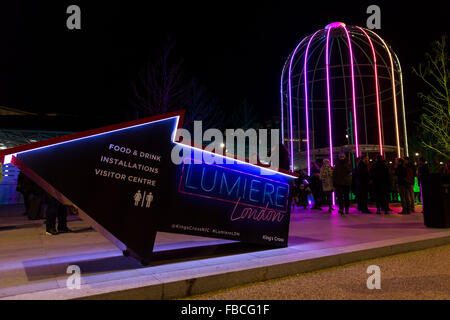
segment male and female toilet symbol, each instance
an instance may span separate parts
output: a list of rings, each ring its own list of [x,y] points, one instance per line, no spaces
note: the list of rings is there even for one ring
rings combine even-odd
[[[133,198],[134,200],[134,206],[138,207],[136,206],[144,207],[144,202],[146,208],[150,208],[151,203],[153,200],[153,196],[152,192],[149,192],[147,195],[146,191],[144,191],[143,195],[139,189],[135,194]]]

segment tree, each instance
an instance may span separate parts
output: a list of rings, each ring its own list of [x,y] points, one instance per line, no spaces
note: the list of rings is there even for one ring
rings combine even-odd
[[[187,104],[187,98],[189,95],[189,82],[185,80],[183,69],[183,60],[176,58],[174,52],[175,42],[172,38],[168,37],[164,45],[159,49],[153,62],[147,64],[143,70],[138,74],[138,79],[131,84],[133,95],[131,101],[137,111],[146,116],[156,115],[186,108]]]
[[[258,115],[252,105],[248,103],[248,102],[245,98],[242,102],[241,106],[236,109],[231,118],[232,126],[235,128],[241,128],[244,130],[251,128],[255,128],[258,121]]]
[[[203,128],[221,128],[225,117],[223,111],[218,105],[217,101],[208,94],[206,88],[200,84],[198,80],[194,78],[188,78],[183,71],[183,60],[176,58],[174,51],[176,42],[169,37],[164,44],[158,51],[152,62],[147,64],[143,70],[138,74],[138,79],[131,84],[132,92],[132,97],[131,101],[137,112],[145,116],[161,114],[177,110],[186,109],[183,127],[192,132],[194,121],[201,119]]]
[[[449,93],[450,89],[449,68],[448,64],[449,60],[447,49],[447,36],[443,35],[440,41],[435,41],[433,44],[432,53],[426,53],[426,61],[425,65],[420,64],[418,69],[413,68],[413,72],[425,83],[427,89],[427,93],[419,93],[418,95],[424,103],[421,119],[421,126],[423,130],[421,137],[421,142],[424,147],[432,151],[447,160],[450,159],[450,102]]]
[[[207,92],[206,88],[200,84],[198,80],[194,78],[191,82],[189,89],[189,94],[187,102],[186,112],[183,127],[193,133],[193,125],[194,121],[202,121],[202,126],[204,129],[211,128],[216,128],[222,130],[224,129],[224,124],[225,114],[218,104],[217,100],[210,96]]]

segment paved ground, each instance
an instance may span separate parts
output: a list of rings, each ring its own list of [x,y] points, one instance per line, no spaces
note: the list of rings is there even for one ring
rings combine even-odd
[[[440,247],[359,262],[343,266],[331,268],[290,277],[247,285],[207,294],[189,297],[188,299],[203,300],[253,300],[280,299],[284,300],[297,299],[309,300],[336,299],[402,299],[439,299],[450,300],[450,244]],[[372,265],[380,266],[381,273],[381,289],[369,290],[366,283],[368,278],[373,273],[367,274],[367,268]]]
[[[76,232],[50,237],[44,235],[45,228],[42,220],[30,221],[21,215],[22,207],[0,206],[0,298],[21,299],[69,299],[139,288],[148,288],[136,293],[134,298],[163,299],[176,298],[297,273],[300,267],[308,271],[348,263],[349,256],[336,258],[339,254],[350,254],[356,252],[370,252],[379,248],[376,256],[386,255],[398,244],[418,243],[430,239],[449,239],[450,229],[428,229],[423,224],[423,215],[418,213],[409,216],[395,215],[361,215],[352,210],[349,216],[342,217],[335,213],[300,210],[292,213],[288,248],[268,249],[224,240],[163,233],[158,233],[155,248],[155,257],[149,266],[143,267],[132,258],[122,256],[122,252],[84,222],[79,220],[69,222],[69,226]],[[82,270],[82,285],[80,290],[67,290],[67,266],[77,264]],[[349,261],[356,261],[354,255]],[[298,265],[299,261],[306,263]]]

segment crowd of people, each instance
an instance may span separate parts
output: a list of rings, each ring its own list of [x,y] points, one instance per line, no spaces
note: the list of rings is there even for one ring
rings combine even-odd
[[[24,214],[31,220],[35,220],[44,219],[45,215],[46,233],[48,235],[55,235],[59,233],[66,233],[71,231],[67,226],[67,213],[68,209],[52,196],[48,194],[34,182],[21,172],[20,172],[18,177],[17,186],[17,191],[23,195],[25,208]],[[55,223],[58,219],[58,225]]]
[[[294,182],[292,195],[294,206],[306,208],[313,202],[312,209],[322,210],[321,205],[326,204],[330,213],[333,211],[333,193],[335,193],[337,202],[339,208],[338,212],[342,215],[349,214],[350,202],[350,194],[354,195],[359,212],[367,214],[372,213],[368,207],[369,199],[375,203],[377,214],[388,213],[392,210],[388,204],[396,201],[399,195],[402,208],[401,214],[409,214],[415,212],[415,204],[416,198],[414,192],[415,180],[421,186],[423,177],[430,172],[428,165],[423,157],[419,158],[417,167],[408,157],[399,158],[392,162],[387,163],[381,154],[377,156],[376,161],[371,162],[366,154],[356,159],[354,168],[345,153],[340,153],[332,168],[329,159],[318,160],[311,163],[311,173],[308,177],[302,169],[299,173],[299,178]]]

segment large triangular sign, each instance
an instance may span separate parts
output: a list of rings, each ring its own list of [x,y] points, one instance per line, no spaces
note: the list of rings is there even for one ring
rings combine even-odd
[[[296,176],[281,171],[269,176],[261,175],[258,166],[240,162],[220,165],[201,163],[191,163],[173,164],[170,153],[176,144],[175,139],[176,130],[182,123],[184,111],[170,113],[28,144],[0,151],[0,162],[13,164],[38,184],[49,194],[64,204],[76,207],[81,217],[124,251],[136,256],[145,264],[150,260],[157,231],[173,232],[243,241],[280,247],[287,245],[290,207],[289,194],[289,180]]]

